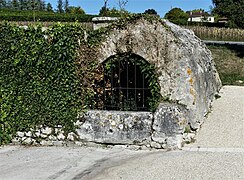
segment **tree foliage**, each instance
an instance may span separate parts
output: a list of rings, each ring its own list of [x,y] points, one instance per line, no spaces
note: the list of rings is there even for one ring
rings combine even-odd
[[[157,15],[158,15],[156,10],[152,9],[148,9],[146,10],[145,10],[144,14]]]
[[[73,6],[69,6],[66,10],[66,13],[75,14],[84,15],[85,13],[85,12],[82,8],[78,6],[78,7]]]
[[[127,12],[128,14],[128,12],[124,10],[123,12],[120,10],[116,10],[118,9],[112,8],[113,9],[106,8],[103,6],[100,10],[99,15],[102,16],[103,16],[118,17],[122,15],[120,14]]]
[[[231,27],[235,27],[244,28],[244,0],[213,0],[214,8],[213,7],[213,12],[214,14],[218,14],[221,17],[227,17],[229,21],[228,20],[228,25]]]
[[[0,0],[0,8],[6,8],[7,2],[6,4],[6,0]]]
[[[63,1],[62,0],[58,0],[57,9],[58,14],[59,13],[63,13],[64,12],[63,5]]]
[[[69,6],[69,2],[70,1],[66,0],[64,2],[64,11],[67,13]]]
[[[8,10],[6,9],[10,10],[8,11],[17,10],[16,13],[19,13],[18,9],[19,10],[24,11],[22,10],[29,11],[33,11],[31,10],[40,11],[54,12],[51,3],[45,3],[45,0],[10,0],[12,1],[5,0],[0,0],[0,12],[1,14],[1,10]],[[85,13],[85,12],[81,7],[69,6],[69,1],[67,0],[58,0],[57,3],[57,7],[56,12],[59,13],[77,14],[84,15]],[[21,11],[19,15],[21,16],[22,12]],[[29,14],[27,13],[22,13],[25,14]],[[27,17],[26,17],[27,19],[29,18]]]
[[[48,3],[46,9],[48,12],[53,12],[53,8],[51,4],[52,3]]]
[[[187,13],[185,13],[182,9],[178,8],[174,8],[172,9],[167,13],[166,13],[164,18],[167,19],[172,22],[179,25],[183,25],[187,24],[188,17]]]

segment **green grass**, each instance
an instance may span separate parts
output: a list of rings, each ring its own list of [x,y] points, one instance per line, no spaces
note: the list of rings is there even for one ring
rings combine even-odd
[[[228,45],[219,45],[211,46],[213,45],[207,47],[211,50],[214,60],[216,64],[216,67],[220,76],[223,85],[235,85],[244,86],[244,46]]]

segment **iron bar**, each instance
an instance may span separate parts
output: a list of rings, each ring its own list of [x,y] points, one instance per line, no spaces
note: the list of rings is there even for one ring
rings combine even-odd
[[[142,87],[143,91],[142,89],[143,93],[142,92],[143,95],[142,99],[143,101],[143,108],[145,106],[144,97],[145,93],[144,95],[144,83],[145,77],[143,72],[143,79],[142,77],[143,81],[143,89]]]
[[[137,84],[136,79],[137,79],[136,76],[136,63],[134,63],[134,68],[135,66],[134,73],[134,90],[135,88],[134,92],[135,90],[134,94],[134,98],[136,107],[135,107],[137,110],[137,90],[136,89],[137,85],[136,82]]]
[[[136,62],[137,59],[132,59],[134,60],[128,59],[131,57],[126,57],[122,58],[119,58],[117,62],[119,64],[112,64],[110,69],[106,69],[105,64],[103,64],[104,73],[103,77],[103,81],[97,82],[94,87],[96,94],[93,99],[96,101],[96,105],[92,107],[107,110],[148,110],[148,104],[146,100],[150,94],[147,81],[145,78],[144,72],[141,72]]]
[[[126,59],[127,73],[127,83],[126,81],[127,85],[127,91],[126,98],[127,96],[126,100],[128,103],[129,97],[129,88],[128,90],[129,86],[129,75],[128,64],[128,62],[129,64],[128,59]]]

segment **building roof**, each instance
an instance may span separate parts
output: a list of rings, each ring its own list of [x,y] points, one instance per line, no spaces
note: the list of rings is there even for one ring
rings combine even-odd
[[[188,11],[188,14],[190,18],[193,17],[198,17],[207,16],[211,16],[206,12],[202,11],[194,12],[190,11],[189,13]]]

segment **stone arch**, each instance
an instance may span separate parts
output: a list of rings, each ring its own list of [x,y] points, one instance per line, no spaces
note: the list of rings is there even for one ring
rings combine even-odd
[[[94,108],[104,110],[118,110],[141,111],[154,111],[160,93],[155,91],[155,85],[159,90],[158,78],[155,72],[154,66],[153,66],[147,61],[139,55],[132,53],[123,53],[111,56],[101,63],[99,69],[102,69],[103,73],[103,77],[95,81],[94,89],[96,96],[94,97],[96,102]]]

